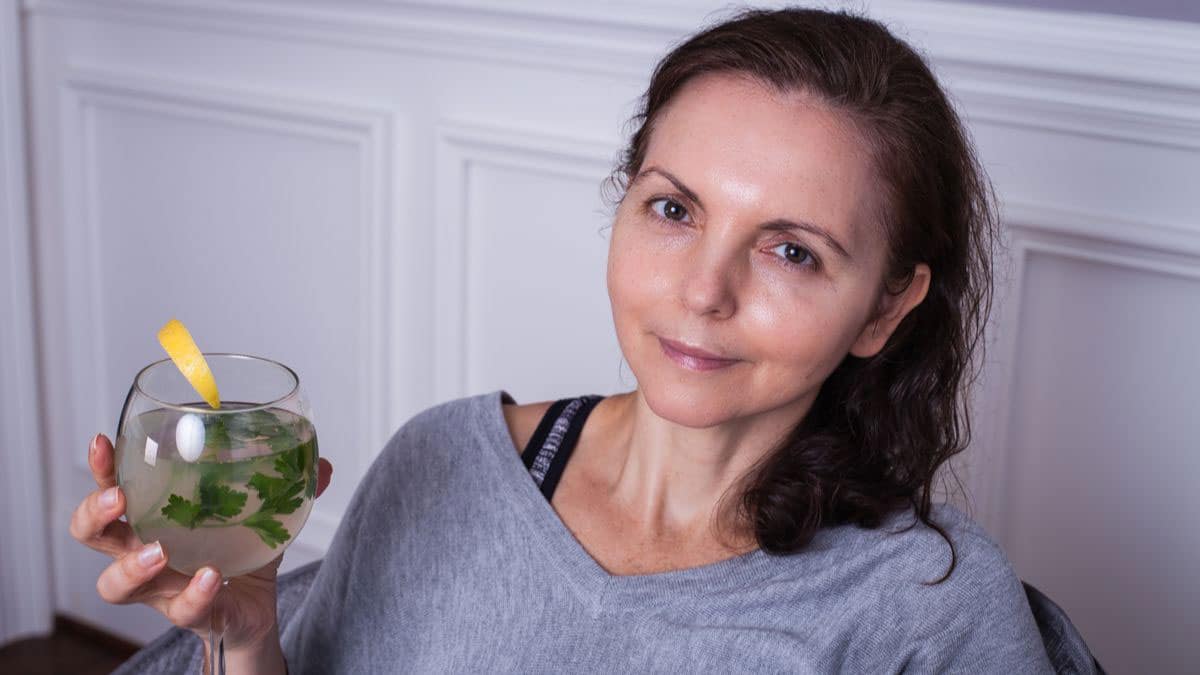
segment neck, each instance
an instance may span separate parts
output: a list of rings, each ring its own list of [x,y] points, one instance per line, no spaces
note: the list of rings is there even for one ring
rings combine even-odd
[[[601,476],[611,503],[625,515],[636,536],[649,540],[690,542],[715,541],[726,549],[751,550],[755,546],[752,526],[739,511],[740,497],[753,466],[772,450],[812,403],[806,400],[799,411],[796,404],[746,417],[731,419],[703,428],[687,427],[657,415],[646,403],[639,389],[629,393],[613,396],[599,405],[610,407],[605,414],[605,454]]]

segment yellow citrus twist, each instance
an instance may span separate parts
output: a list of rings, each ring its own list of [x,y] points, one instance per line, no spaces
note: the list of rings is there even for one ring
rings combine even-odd
[[[217,385],[208,364],[184,324],[176,319],[171,319],[157,333],[159,342],[189,383],[212,408],[220,409],[220,400]]]

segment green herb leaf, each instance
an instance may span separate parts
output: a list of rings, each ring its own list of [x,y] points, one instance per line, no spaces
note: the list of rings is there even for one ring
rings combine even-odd
[[[227,415],[207,415],[204,417],[205,435],[205,444],[207,448],[214,449],[222,449],[227,450],[233,447],[232,441],[225,420]]]
[[[247,493],[234,490],[224,485],[217,484],[215,476],[206,475],[201,478],[198,491],[202,513],[206,515],[228,518],[238,515],[244,507],[247,500]]]
[[[284,479],[291,481],[298,481],[303,479],[305,467],[304,464],[304,446],[295,446],[294,449],[280,453],[275,460],[274,467]]]
[[[168,504],[161,509],[161,513],[169,519],[189,529],[194,528],[201,517],[202,510],[200,505],[189,501],[176,494],[171,494],[168,500]]]
[[[317,440],[315,433],[306,445],[304,465],[307,476],[307,483],[305,493],[307,498],[314,498],[316,493],[318,478],[317,464],[318,460]]]
[[[282,426],[280,419],[273,413],[267,410],[259,409],[252,410],[242,416],[248,422],[251,427],[262,430],[265,435],[269,430]]]
[[[243,413],[234,409],[228,414],[222,414],[210,415],[206,417],[206,432],[217,437],[218,442],[223,442],[227,439],[230,445],[241,443],[264,436],[269,436],[274,433],[278,433],[277,429],[281,426],[279,419],[271,413],[261,410],[255,410]]]
[[[272,477],[259,473],[255,473],[247,484],[258,493],[262,501],[260,512],[270,512],[282,514],[289,514],[295,511],[303,503],[301,498],[297,496],[302,492],[305,486],[303,481],[294,481],[283,478]]]
[[[297,442],[290,428],[284,425],[276,415],[264,410],[254,410],[241,417],[246,431],[252,438],[265,437],[269,443],[283,443],[291,441],[287,447],[294,447]],[[272,445],[273,449],[281,450]]]
[[[281,522],[276,519],[269,513],[260,511],[246,519],[242,524],[252,529],[273,550],[277,545],[286,543],[290,539],[291,535],[283,526]]]

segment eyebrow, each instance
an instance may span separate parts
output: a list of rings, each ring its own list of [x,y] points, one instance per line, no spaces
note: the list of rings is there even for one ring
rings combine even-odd
[[[762,224],[760,229],[766,231],[787,231],[800,230],[808,232],[820,238],[832,249],[847,261],[852,261],[852,256],[828,231],[816,225],[806,221],[797,221],[781,218],[777,218]],[[656,167],[649,167],[638,173],[633,182],[637,181],[647,174],[656,173],[667,179],[678,190],[703,210],[703,204],[695,192],[682,183],[679,179],[666,170]]]

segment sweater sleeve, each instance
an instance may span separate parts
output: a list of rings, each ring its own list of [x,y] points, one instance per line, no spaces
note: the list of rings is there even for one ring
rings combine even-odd
[[[921,621],[914,637],[917,644],[902,672],[921,673],[1054,673],[1020,580],[1002,551],[990,541],[968,535],[964,541],[967,550],[952,578],[961,571],[963,575],[940,599],[937,607],[927,607],[927,621]]]
[[[388,669],[387,664],[370,664],[373,641],[382,638],[381,632],[390,630],[388,623],[361,610],[362,597],[381,592],[387,586],[388,550],[371,533],[377,531],[386,521],[402,518],[402,514],[392,513],[394,501],[388,499],[389,481],[397,476],[395,468],[408,443],[411,424],[403,427],[394,435],[374,461],[357,488],[344,514],[305,599],[280,636],[289,674],[345,672],[382,672]]]

